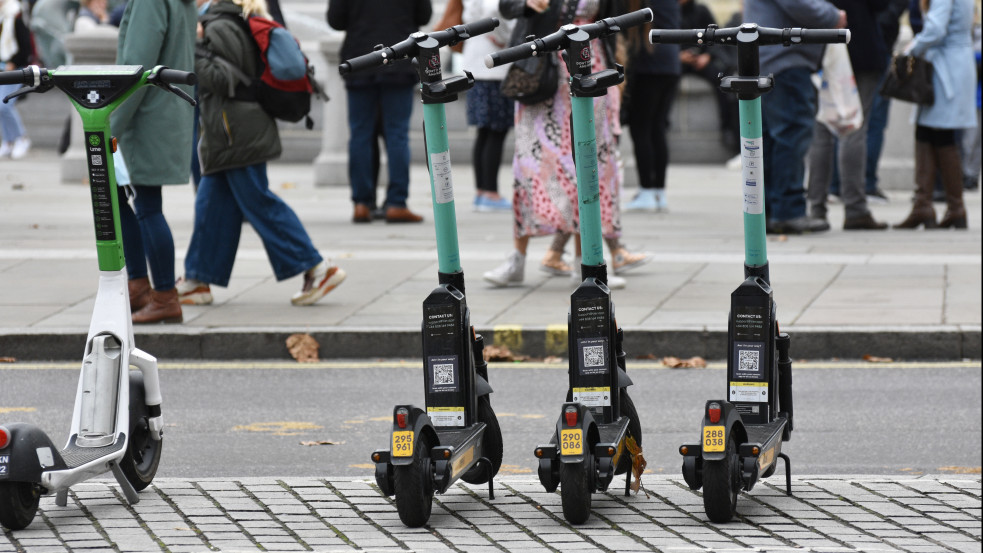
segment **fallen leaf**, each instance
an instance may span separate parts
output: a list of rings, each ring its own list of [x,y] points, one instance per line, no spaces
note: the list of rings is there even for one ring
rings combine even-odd
[[[307,363],[319,361],[318,353],[319,349],[319,345],[317,341],[308,334],[304,333],[290,335],[285,342],[291,356],[300,363]]]
[[[544,364],[555,364],[560,363],[564,360],[563,359],[557,356],[548,356],[543,359]]]
[[[707,366],[706,361],[702,357],[696,356],[687,359],[683,359],[669,356],[671,357],[663,357],[662,360],[663,365],[670,368],[704,368]]]
[[[300,441],[300,445],[306,446],[329,445],[339,445],[345,442],[336,442],[325,440],[316,440],[314,441]]]
[[[284,189],[292,189],[296,188],[296,187],[295,183],[291,182],[285,182],[281,184],[281,188]]]
[[[657,360],[658,358],[655,354],[649,353],[645,354],[641,354],[637,356],[636,355],[636,359],[641,360]]]
[[[893,362],[893,358],[884,357],[880,357],[867,354],[862,356],[863,360],[873,363],[888,363]]]
[[[529,360],[529,356],[513,353],[508,347],[493,345],[488,345],[484,347],[483,356],[486,361],[524,361]]]
[[[5,363],[11,363],[16,362],[16,358],[12,357],[0,357],[0,362]]]
[[[626,446],[629,452],[632,456],[632,474],[634,478],[630,485],[631,490],[637,494],[641,487],[641,477],[647,465],[647,463],[644,457],[641,446],[638,445],[633,437],[629,436],[626,440]],[[646,498],[650,496],[645,492]]]
[[[777,241],[780,242],[787,242],[788,240],[788,236],[784,234],[777,236]]]
[[[958,474],[981,474],[981,471],[983,471],[983,467],[973,467],[951,466],[938,467],[940,471],[953,473]]]
[[[20,183],[14,183],[11,188],[13,189],[11,190],[24,190],[24,184]]]

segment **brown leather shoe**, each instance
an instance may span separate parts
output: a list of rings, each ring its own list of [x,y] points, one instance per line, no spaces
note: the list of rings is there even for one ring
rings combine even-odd
[[[843,229],[846,230],[884,230],[888,228],[888,224],[883,222],[877,222],[869,212],[861,216],[845,219]]]
[[[355,204],[354,208],[354,212],[352,220],[355,223],[367,223],[371,222],[372,218],[371,209],[368,205],[362,204]]]
[[[144,278],[128,279],[128,291],[131,313],[138,311],[150,302],[150,283],[148,277],[142,277]]]
[[[386,211],[386,221],[389,223],[415,223],[423,221],[423,217],[414,213],[405,207],[389,207]]]
[[[170,323],[179,323],[183,322],[183,315],[176,288],[173,288],[167,291],[150,290],[150,302],[140,310],[132,314],[132,322],[135,324]]]

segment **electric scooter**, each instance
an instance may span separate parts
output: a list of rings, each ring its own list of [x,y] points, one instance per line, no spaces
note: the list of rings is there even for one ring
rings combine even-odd
[[[742,176],[745,247],[744,280],[732,294],[728,328],[728,394],[726,399],[706,401],[700,442],[680,446],[683,476],[690,488],[696,490],[702,487],[705,512],[711,521],[720,523],[730,521],[736,512],[738,494],[741,490],[750,491],[759,479],[769,477],[775,472],[779,458],[784,460],[787,494],[792,495],[790,459],[782,450],[782,443],[789,440],[793,429],[792,364],[789,354],[790,336],[779,329],[767,261],[765,200],[763,170],[761,96],[773,88],[773,76],[760,76],[759,46],[780,44],[786,47],[799,44],[849,42],[849,30],[824,30],[763,28],[751,22],[738,27],[685,30],[652,30],[650,36],[651,43],[669,43],[736,46],[738,50],[738,75],[721,77],[720,90],[738,95],[742,152]]]
[[[56,494],[56,505],[66,506],[69,486],[111,471],[131,505],[140,501],[137,492],[149,486],[156,473],[162,450],[161,396],[156,359],[134,345],[112,152],[116,150],[116,139],[111,136],[109,126],[110,114],[138,89],[151,84],[180,96],[194,106],[194,100],[173,84],[195,84],[196,75],[159,66],[147,71],[141,66],[62,66],[54,70],[31,66],[24,69],[0,73],[0,83],[26,85],[4,99],[58,88],[65,93],[82,117],[100,273],[95,305],[87,337],[68,442],[59,450],[41,428],[25,423],[0,424],[0,525],[12,530],[24,529],[33,521],[42,495]],[[129,371],[132,365],[140,372]]]
[[[565,519],[574,524],[585,523],[590,515],[592,492],[606,490],[615,475],[627,472],[624,495],[629,494],[634,451],[640,452],[642,437],[638,414],[626,390],[632,383],[626,372],[623,332],[618,326],[604,262],[593,98],[606,95],[608,88],[624,82],[624,69],[621,65],[592,74],[590,41],[653,20],[650,8],[580,26],[568,24],[555,33],[488,55],[485,65],[493,67],[539,55],[549,56],[561,50],[570,76],[574,149],[576,166],[582,251],[582,282],[572,295],[568,317],[568,342],[569,360],[567,397],[549,443],[537,446],[534,452],[539,461],[538,476],[547,492],[553,492],[560,486],[562,507]]]
[[[503,443],[498,420],[490,404],[487,363],[483,359],[483,338],[474,333],[465,296],[465,283],[460,261],[445,106],[475,84],[471,73],[443,79],[439,49],[491,31],[499,25],[498,19],[489,18],[431,33],[415,32],[403,41],[389,47],[379,46],[374,52],[345,61],[339,67],[341,74],[365,70],[411,57],[420,77],[424,116],[424,127],[434,214],[438,259],[438,285],[423,302],[422,334],[425,384],[425,410],[408,404],[394,407],[389,450],[378,450],[372,453],[377,485],[386,496],[394,496],[400,520],[408,527],[423,527],[430,518],[434,493],[445,493],[458,478],[473,484],[488,484],[489,498],[494,499],[494,478],[502,465]]]

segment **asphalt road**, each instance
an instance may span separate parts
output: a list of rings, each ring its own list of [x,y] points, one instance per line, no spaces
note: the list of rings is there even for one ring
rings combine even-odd
[[[372,476],[369,454],[376,448],[387,448],[392,408],[397,403],[423,404],[422,371],[416,363],[359,364],[358,368],[263,368],[263,363],[248,362],[240,368],[163,368],[162,375],[165,446],[159,477],[340,476]],[[981,371],[979,366],[892,368],[870,365],[848,368],[813,368],[806,364],[795,366],[795,433],[783,449],[791,457],[793,474],[915,474],[957,471],[981,466]],[[642,421],[644,453],[652,473],[679,474],[678,444],[699,439],[699,421],[705,400],[724,395],[725,371],[718,369],[679,369],[628,368],[636,385],[629,389]],[[505,447],[502,473],[535,475],[534,446],[549,439],[566,389],[566,365],[555,368],[492,367],[493,405],[502,427]],[[57,445],[65,442],[78,373],[68,368],[0,368],[0,422],[30,421],[49,431]],[[334,445],[302,445],[325,440]]]

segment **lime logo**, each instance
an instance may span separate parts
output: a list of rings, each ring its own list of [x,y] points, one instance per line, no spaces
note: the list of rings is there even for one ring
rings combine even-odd
[[[89,139],[88,140],[90,145],[94,147],[100,146],[101,142],[101,138],[97,135],[93,134],[95,135],[90,135]]]

